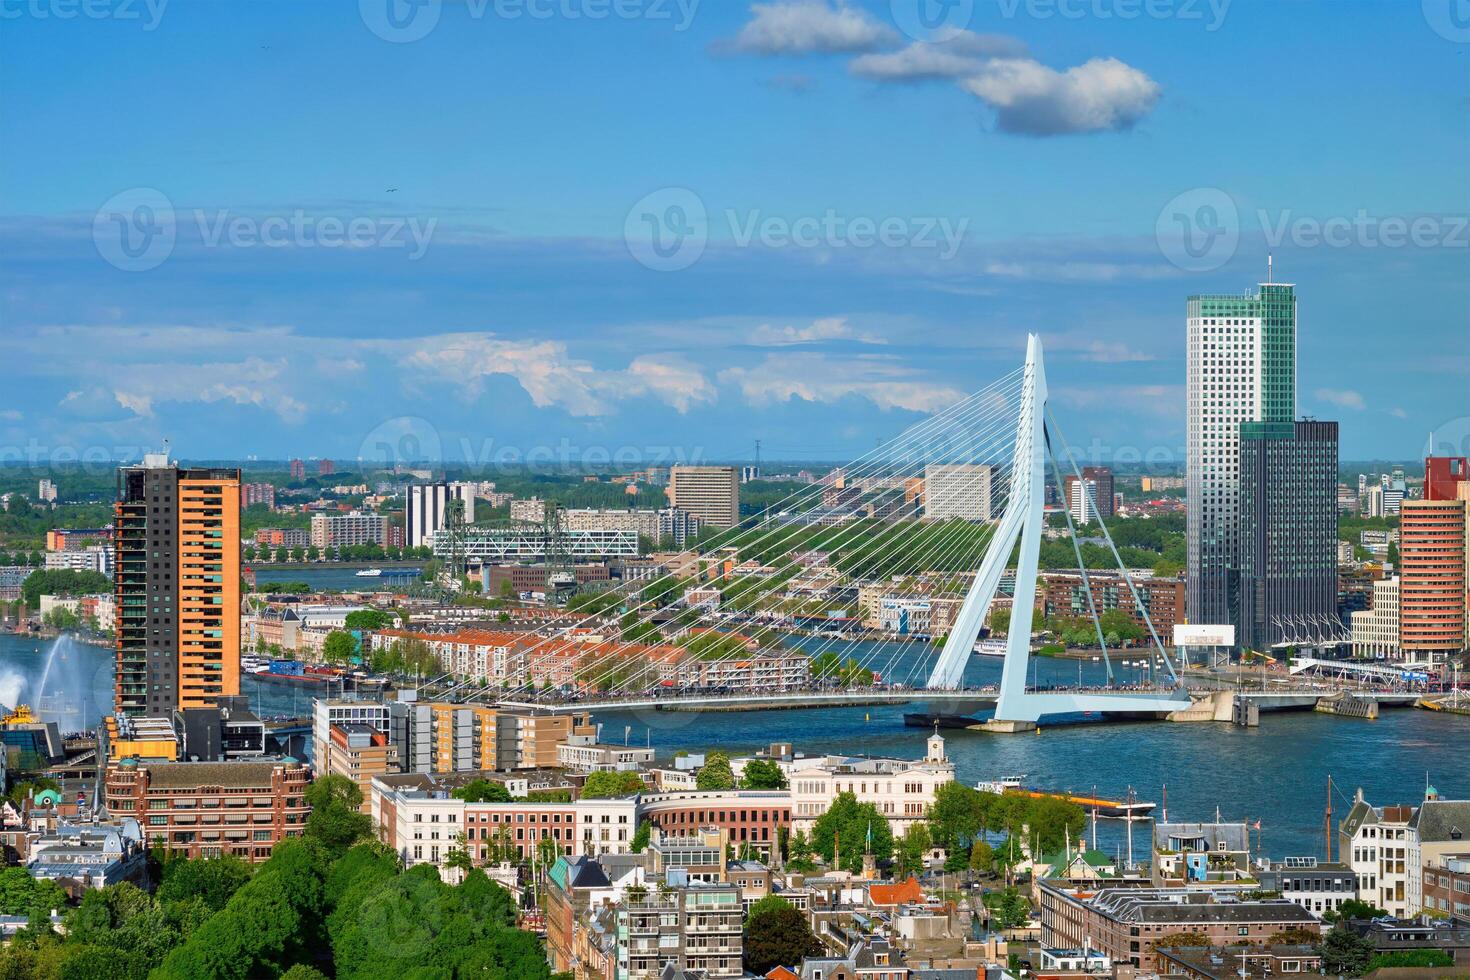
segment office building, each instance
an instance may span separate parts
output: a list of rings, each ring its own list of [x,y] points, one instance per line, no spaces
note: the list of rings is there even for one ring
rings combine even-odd
[[[176,709],[217,706],[219,699],[240,694],[240,596],[239,469],[180,468],[164,454],[148,454],[142,464],[118,469],[114,570],[116,674],[115,687],[116,712],[123,714],[167,715]]]
[[[1337,623],[1337,521],[1338,423],[1301,420],[1297,422],[1245,422],[1239,428],[1239,500],[1237,515],[1235,574],[1239,584],[1238,643],[1260,651],[1305,632],[1322,632]]]
[[[467,525],[473,523],[477,484],[458,482],[450,484],[417,484],[408,486],[406,495],[405,538],[407,547],[414,548],[433,546],[435,534],[448,526],[451,501],[459,505],[463,522]]]
[[[992,519],[993,469],[990,464],[946,463],[932,463],[925,466],[923,497],[924,517],[933,520],[959,519],[977,522],[987,522]]]
[[[1108,467],[1089,466],[1082,468],[1080,482],[1075,474],[1069,474],[1064,478],[1066,504],[1076,524],[1088,524],[1100,519],[1106,520],[1115,515],[1115,484],[1112,471]]]
[[[1443,661],[1466,648],[1467,552],[1467,500],[1410,500],[1403,503],[1400,522],[1399,558],[1401,643],[1405,657]]]
[[[737,470],[730,466],[680,466],[671,468],[668,496],[670,505],[688,513],[703,523],[718,528],[729,528],[739,523],[739,483]]]
[[[296,760],[208,762],[150,762],[126,759],[106,767],[104,786],[105,807],[112,818],[132,817],[142,826],[148,847],[162,847],[173,853],[195,859],[229,854],[254,863],[268,860],[272,847],[282,839],[301,835],[311,809],[303,796],[310,781],[310,769]]]
[[[1401,658],[1400,580],[1396,577],[1372,581],[1371,605],[1370,609],[1350,612],[1352,653],[1354,657],[1378,659],[1397,659]]]
[[[1240,426],[1248,422],[1292,423],[1296,414],[1296,299],[1293,285],[1266,283],[1242,295],[1200,295],[1189,297],[1187,309],[1187,615],[1192,624],[1232,624],[1237,622],[1235,567],[1240,523]]]

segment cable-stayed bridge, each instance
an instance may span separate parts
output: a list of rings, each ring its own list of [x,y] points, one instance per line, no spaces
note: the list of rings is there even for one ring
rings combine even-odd
[[[930,717],[967,717],[992,710],[994,730],[1027,730],[1045,716],[1085,714],[1137,717],[1179,717],[1195,704],[1149,616],[1148,607],[1101,518],[1102,537],[1147,631],[1148,649],[1120,651],[1146,665],[1146,677],[1115,671],[1116,649],[1109,648],[1071,515],[1063,509],[1105,680],[1062,685],[1039,682],[1031,645],[1048,467],[1060,487],[1069,475],[1090,494],[1051,412],[1041,340],[1032,335],[1023,366],[944,410],[671,562],[667,575],[576,598],[567,611],[574,618],[503,651],[473,679],[457,678],[445,696],[562,710],[596,708],[729,709],[915,703]],[[998,683],[985,679],[976,645],[994,610],[1010,610],[1003,648],[991,639],[983,652],[1004,655]],[[863,626],[878,621],[883,641]],[[1307,686],[1296,697],[1316,697]]]

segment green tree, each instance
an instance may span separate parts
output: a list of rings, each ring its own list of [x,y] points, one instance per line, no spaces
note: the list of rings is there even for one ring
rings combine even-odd
[[[893,854],[892,832],[886,819],[870,802],[859,803],[853,793],[843,792],[838,794],[826,811],[813,825],[812,842],[814,850],[830,863],[835,861],[838,868],[856,873],[861,871],[864,855],[870,847],[873,854],[882,857]]]
[[[345,619],[345,627],[350,630],[376,631],[387,628],[397,623],[397,617],[392,613],[374,609],[362,609],[348,613]]]
[[[213,912],[222,909],[233,895],[251,876],[250,866],[235,856],[222,855],[214,857],[194,860],[176,857],[165,860],[161,870],[161,882],[155,894],[160,903],[172,904],[197,895]]]
[[[597,771],[589,774],[582,788],[581,797],[587,799],[598,799],[628,796],[640,792],[644,789],[643,781],[635,771]]]
[[[984,897],[984,903],[990,912],[992,927],[999,931],[1020,928],[1029,920],[1031,910],[1029,902],[1021,892],[1012,886],[1000,891],[989,892]]]
[[[312,809],[305,826],[305,835],[320,844],[329,856],[336,856],[346,852],[351,846],[370,836],[372,832],[371,817],[360,810],[363,800],[361,789],[355,782],[344,776],[332,774],[318,779],[307,787],[304,795],[305,801]]]
[[[709,754],[706,758],[705,764],[696,773],[696,787],[702,791],[715,791],[736,789],[736,781],[731,766],[729,758],[725,753],[716,751]]]
[[[777,966],[798,966],[804,957],[821,955],[822,946],[813,933],[805,915],[788,902],[776,896],[767,896],[753,905],[746,921],[744,943],[744,962],[747,969],[758,975],[764,975]]]
[[[972,871],[983,874],[991,873],[994,869],[996,856],[994,850],[990,844],[984,841],[976,841],[972,846],[969,857],[968,867]]]
[[[770,760],[753,759],[747,763],[742,772],[741,787],[747,789],[781,790],[787,788],[788,784],[786,777],[779,764]]]
[[[1382,969],[1406,968],[1411,969],[1430,969],[1454,966],[1454,959],[1447,951],[1428,948],[1380,953],[1373,956],[1367,963],[1366,972],[1370,973]]]
[[[34,879],[23,867],[0,869],[0,915],[28,915],[38,911],[48,914],[52,911],[67,908],[66,893],[54,882]]]
[[[323,659],[330,663],[347,663],[357,654],[357,641],[350,633],[339,630],[333,630],[327,636],[323,645]]]
[[[1295,944],[1314,945],[1322,939],[1319,930],[1302,927],[1291,927],[1271,934],[1266,941],[1266,945],[1291,945]]]
[[[452,796],[465,801],[474,803],[497,802],[502,803],[511,802],[512,796],[503,784],[477,777],[452,791]]]
[[[638,824],[630,844],[630,850],[634,853],[642,853],[650,843],[652,824],[647,820],[641,820]]]
[[[1365,937],[1359,935],[1344,926],[1339,925],[1332,929],[1317,948],[1323,967],[1328,974],[1343,975],[1354,977],[1363,975],[1375,953],[1373,943]]]
[[[913,823],[906,831],[895,847],[895,853],[899,876],[922,874],[925,869],[925,860],[932,843],[927,825],[923,823]]]
[[[62,596],[83,596],[112,592],[112,581],[98,572],[68,569],[38,569],[27,577],[21,587],[22,600],[27,607],[33,609],[38,608],[41,595]]]
[[[1353,919],[1368,920],[1385,917],[1388,915],[1387,911],[1360,899],[1348,899],[1341,903],[1335,913],[1335,919],[1340,920],[1349,920]]]

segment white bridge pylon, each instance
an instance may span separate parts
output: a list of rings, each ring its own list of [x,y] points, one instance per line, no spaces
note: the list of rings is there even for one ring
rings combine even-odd
[[[1081,712],[1168,713],[1190,704],[1183,688],[1167,694],[1103,693],[1099,694],[1027,692],[1026,683],[1044,513],[1045,475],[1049,448],[1046,422],[1048,394],[1040,336],[1031,334],[1028,343],[1008,504],[927,684],[931,690],[957,690],[963,685],[963,674],[1018,539],[1020,546],[1016,570],[1014,598],[995,719],[1033,723],[1043,716]]]

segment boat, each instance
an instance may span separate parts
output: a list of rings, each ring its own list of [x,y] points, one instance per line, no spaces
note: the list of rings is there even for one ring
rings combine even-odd
[[[982,639],[975,642],[973,649],[974,654],[981,656],[998,657],[1006,657],[1007,645],[1006,640],[990,639]]]
[[[368,568],[359,570],[354,574],[358,577],[381,577],[384,573],[382,568]]]
[[[980,791],[1000,795],[1016,795],[1036,799],[1057,799],[1080,806],[1086,811],[1102,818],[1114,818],[1132,821],[1147,819],[1157,805],[1153,802],[1132,800],[1118,801],[1090,795],[1052,791],[1024,785],[1025,775],[978,782],[975,788]]]

